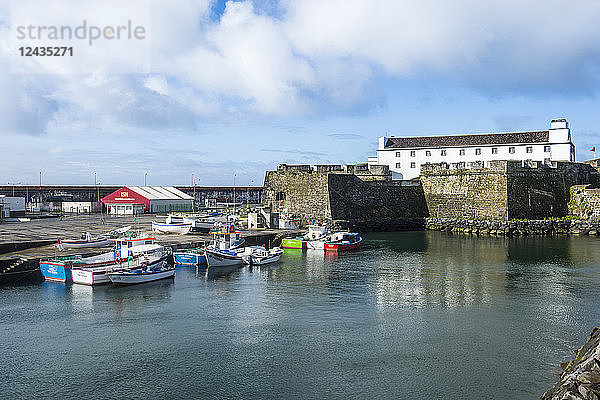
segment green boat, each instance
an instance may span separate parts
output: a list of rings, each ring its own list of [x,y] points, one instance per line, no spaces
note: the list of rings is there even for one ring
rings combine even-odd
[[[306,248],[306,243],[301,236],[296,238],[286,238],[282,240],[282,246],[280,247],[287,249],[302,249]]]

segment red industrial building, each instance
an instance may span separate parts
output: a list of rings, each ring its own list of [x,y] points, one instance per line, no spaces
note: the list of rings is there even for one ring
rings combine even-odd
[[[193,207],[193,198],[179,190],[172,187],[146,186],[125,186],[102,198],[102,202],[105,204],[108,214],[131,214],[192,211]]]

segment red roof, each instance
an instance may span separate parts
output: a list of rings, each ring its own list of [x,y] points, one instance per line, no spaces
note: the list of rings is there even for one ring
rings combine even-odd
[[[140,194],[134,191],[125,186],[102,198],[102,202],[105,204],[144,204],[148,209],[149,203],[149,199]]]

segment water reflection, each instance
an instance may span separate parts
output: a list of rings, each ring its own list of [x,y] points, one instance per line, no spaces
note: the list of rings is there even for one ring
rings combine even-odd
[[[372,258],[376,271],[376,297],[378,307],[403,306],[423,307],[430,303],[453,307],[470,304],[489,304],[494,297],[506,296],[508,291],[514,291],[521,295],[533,296],[537,293],[551,293],[563,297],[575,294],[572,281],[581,277],[582,270],[573,270],[572,264],[593,259],[599,243],[593,238],[547,238],[543,237],[497,238],[491,237],[487,238],[452,235],[436,232],[426,232],[421,234],[397,234],[392,243],[404,243],[390,246],[375,247]]]
[[[204,268],[204,279],[207,281],[228,281],[233,280],[237,277],[233,273],[239,271],[240,266],[236,265],[232,266],[213,268]]]

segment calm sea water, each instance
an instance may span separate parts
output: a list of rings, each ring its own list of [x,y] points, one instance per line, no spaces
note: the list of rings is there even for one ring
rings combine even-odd
[[[361,252],[341,254],[286,252],[278,265],[267,268],[245,268],[216,276],[187,267],[178,267],[175,279],[130,287],[90,287],[47,282],[37,285],[0,288],[0,398],[306,398],[535,399],[555,383],[561,362],[566,360],[600,321],[600,240],[586,237],[560,238],[467,238],[432,232],[368,234]]]

